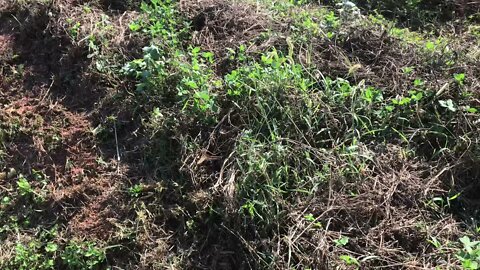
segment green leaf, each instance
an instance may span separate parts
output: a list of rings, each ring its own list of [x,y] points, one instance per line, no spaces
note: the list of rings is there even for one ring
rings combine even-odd
[[[431,52],[435,51],[435,44],[433,42],[429,41],[427,42],[426,42],[425,46],[427,50],[431,51]]]
[[[462,261],[462,265],[465,269],[474,270],[478,269],[479,266],[477,261],[473,261],[469,259]]]
[[[195,95],[196,97],[206,101],[210,100],[210,96],[208,92],[203,91],[201,92],[197,92]]]
[[[402,68],[402,70],[404,74],[408,74],[412,73],[414,68],[412,67],[406,67]]]
[[[432,236],[430,240],[426,240],[430,243],[436,248],[438,249],[441,248],[441,244],[436,237]]]
[[[470,113],[476,113],[477,111],[477,109],[475,108],[470,107],[466,108],[466,111]]]
[[[129,29],[134,32],[139,30],[141,28],[139,24],[134,22],[130,24],[129,25]]]
[[[464,246],[465,247],[472,247],[473,244],[474,246],[474,242],[471,242],[470,238],[468,236],[464,236],[458,240],[460,240],[460,241]]]
[[[2,198],[2,204],[9,204],[11,200],[10,197],[6,196]]]
[[[421,79],[418,78],[414,80],[414,86],[419,87],[424,85],[424,81]]]
[[[465,74],[463,73],[459,73],[461,74],[454,74],[454,78],[457,83],[461,85],[463,85],[465,78]]]
[[[17,182],[17,185],[22,195],[25,195],[32,192],[33,191],[31,186],[27,179],[22,176],[21,176]]]
[[[200,52],[201,48],[200,47],[197,47],[193,48],[191,52],[193,52],[191,53],[195,55],[198,54]]]
[[[146,55],[144,58],[148,55],[151,59],[155,61],[159,59],[161,55],[160,50],[160,48],[154,45],[153,45],[143,48],[143,50]]]
[[[462,193],[460,192],[448,198],[448,201],[452,201],[458,198]]]
[[[202,55],[203,57],[207,59],[211,62],[213,61],[214,54],[211,52],[204,52]]]
[[[190,81],[186,81],[185,84],[187,86],[191,88],[192,89],[198,89],[198,86],[196,82],[191,80]]]
[[[315,219],[313,215],[313,214],[310,213],[304,216],[304,218],[308,221],[313,222]]]
[[[46,245],[45,250],[48,252],[52,253],[56,251],[57,251],[58,247],[58,245],[54,243],[50,242]]]
[[[335,240],[334,241],[337,246],[345,246],[347,243],[348,245],[349,239],[350,238],[343,236],[339,239]]]
[[[360,264],[357,259],[348,255],[343,255],[339,256],[340,259],[344,261],[347,265],[355,265],[360,266]]]

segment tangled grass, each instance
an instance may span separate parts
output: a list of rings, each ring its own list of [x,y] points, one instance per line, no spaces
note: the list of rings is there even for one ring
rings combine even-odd
[[[34,11],[25,10],[26,3],[14,2],[1,12],[0,36],[8,33],[8,48],[20,56],[0,58],[1,74],[9,83],[1,82],[0,166],[2,242],[0,265],[6,269],[102,269],[107,266],[128,269],[198,268],[203,269],[457,269],[475,269],[477,258],[479,149],[478,145],[479,71],[478,24],[464,20],[461,35],[444,25],[433,33],[414,28],[399,28],[398,24],[367,9],[368,13],[331,3],[325,6],[313,1],[151,1],[142,4],[113,1],[87,2],[58,1],[36,2]],[[36,27],[16,26],[11,15]],[[44,44],[54,45],[53,51],[43,48]],[[41,54],[31,54],[31,48],[38,48]],[[432,20],[431,16],[419,15],[424,20]]]

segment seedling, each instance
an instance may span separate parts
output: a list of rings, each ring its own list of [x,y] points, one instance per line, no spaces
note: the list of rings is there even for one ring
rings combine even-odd
[[[334,241],[335,245],[341,247],[339,246],[344,246],[348,244],[349,240],[349,238],[345,236],[341,236],[339,239],[335,240]]]
[[[360,266],[360,262],[355,258],[349,255],[341,255],[339,258],[343,261],[348,265],[353,265]]]
[[[414,67],[404,67],[403,69],[402,67],[402,72],[405,74],[409,74],[413,72],[414,71]]]
[[[458,74],[454,74],[454,78],[456,83],[461,86],[465,85],[464,84],[465,79],[465,75],[464,73],[460,73]]]
[[[462,250],[457,253],[456,256],[460,261],[464,269],[473,270],[479,269],[480,265],[480,241],[471,241],[471,239],[467,236],[462,237],[458,240],[463,244],[463,246]]]
[[[304,216],[305,220],[307,220],[309,222],[313,223],[313,226],[320,228],[322,228],[322,226],[321,222],[318,222],[316,218],[313,216],[314,215],[310,213]]]
[[[134,185],[134,186],[129,188],[128,191],[129,195],[133,197],[138,197],[140,196],[144,189],[142,185],[138,184]]]
[[[26,178],[22,175],[20,175],[18,180],[17,183],[17,187],[21,196],[27,196],[35,193],[32,187]]]

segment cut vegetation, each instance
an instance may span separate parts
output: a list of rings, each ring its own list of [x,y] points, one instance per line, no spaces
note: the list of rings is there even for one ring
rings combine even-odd
[[[0,269],[434,269],[480,269],[480,78],[480,1],[418,1],[196,0],[90,0],[3,0],[0,4]]]

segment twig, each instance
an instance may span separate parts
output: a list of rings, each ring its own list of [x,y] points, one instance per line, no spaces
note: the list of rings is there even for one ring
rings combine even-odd
[[[121,161],[119,148],[118,139],[117,131],[116,126],[116,122],[114,122],[114,130],[116,145],[117,161],[117,173],[119,173],[119,169],[120,161]]]

